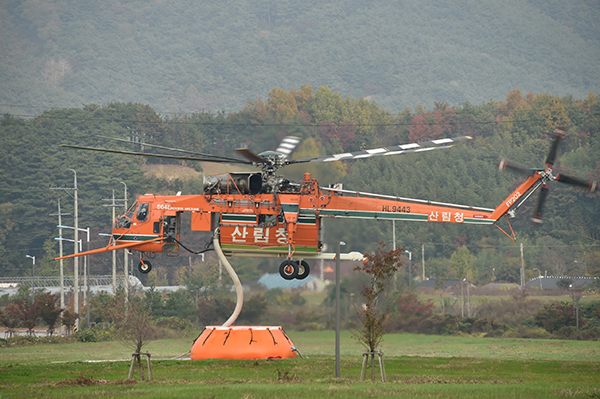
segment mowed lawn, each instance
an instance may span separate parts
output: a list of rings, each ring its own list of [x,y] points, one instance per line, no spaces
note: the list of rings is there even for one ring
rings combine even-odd
[[[346,331],[342,333],[341,354],[341,379],[335,379],[334,336],[333,331],[293,332],[287,332],[305,358],[281,360],[211,360],[195,361],[176,359],[189,351],[192,339],[150,341],[147,349],[152,355],[154,382],[141,381],[137,372],[135,381],[127,380],[131,350],[119,342],[25,346],[0,349],[0,398],[77,398],[81,397],[208,398],[387,398],[600,398],[600,343],[581,341],[483,338],[402,334],[390,334],[385,337],[383,347],[387,378],[387,383],[370,383],[370,369],[367,382],[359,382],[363,350]]]

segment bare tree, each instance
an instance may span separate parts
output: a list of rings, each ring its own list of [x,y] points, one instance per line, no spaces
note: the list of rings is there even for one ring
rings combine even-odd
[[[57,86],[61,84],[66,76],[72,72],[72,68],[71,64],[68,60],[63,58],[59,58],[58,60],[52,59],[48,60],[45,65],[41,73],[42,79],[46,82],[53,86]]]
[[[140,370],[140,377],[143,381],[143,365],[141,360],[142,350],[147,343],[155,337],[155,332],[149,308],[143,304],[139,297],[132,297],[125,301],[125,296],[121,295],[115,297],[112,315],[118,337],[125,346],[133,350],[132,357],[132,366],[130,370],[131,377],[135,360]],[[150,354],[145,353],[149,360]],[[150,363],[148,359],[148,365],[150,368]]]

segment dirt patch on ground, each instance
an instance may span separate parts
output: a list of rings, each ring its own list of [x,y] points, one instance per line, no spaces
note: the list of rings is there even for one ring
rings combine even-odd
[[[113,381],[109,381],[102,379],[98,380],[81,374],[78,377],[61,381],[55,383],[55,386],[84,386],[103,385],[107,384],[116,385],[128,385],[135,384],[137,380],[129,379],[124,379]]]

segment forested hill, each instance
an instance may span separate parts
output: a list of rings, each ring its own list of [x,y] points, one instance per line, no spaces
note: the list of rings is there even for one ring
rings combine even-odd
[[[522,180],[522,176],[495,171],[497,160],[503,156],[533,168],[543,167],[555,126],[564,126],[567,130],[554,170],[583,179],[600,181],[600,103],[593,93],[580,99],[510,91],[504,101],[459,105],[437,104],[431,112],[419,106],[415,112],[405,111],[395,115],[372,102],[343,96],[326,88],[301,85],[299,90],[272,89],[265,100],[250,100],[243,110],[226,114],[205,112],[164,117],[147,105],[116,103],[50,110],[33,119],[4,116],[0,121],[0,275],[24,275],[32,270],[26,255],[37,256],[37,274],[56,274],[57,228],[58,199],[62,204],[62,212],[73,214],[72,191],[55,188],[73,188],[75,170],[78,178],[80,226],[92,228],[92,248],[102,247],[107,241],[96,233],[110,231],[112,195],[122,199],[125,184],[130,198],[149,192],[160,194],[196,194],[202,192],[201,179],[159,179],[142,173],[155,159],[59,148],[61,143],[136,150],[130,143],[108,142],[97,135],[114,137],[215,154],[232,156],[234,148],[247,145],[256,152],[273,148],[288,134],[303,138],[293,157],[302,158],[447,137],[470,135],[474,140],[447,150],[333,163],[292,165],[281,170],[287,178],[298,179],[308,171],[323,185],[342,182],[345,189],[493,208],[499,205]],[[398,245],[413,252],[413,265],[418,266],[420,252],[425,248],[428,276],[452,274],[448,266],[458,248],[472,258],[475,282],[518,281],[520,264],[519,243],[524,245],[528,272],[533,278],[533,267],[551,274],[600,276],[600,197],[553,181],[544,212],[544,224],[537,228],[527,222],[536,201],[535,197],[520,208],[512,222],[519,242],[515,244],[493,226],[454,225],[413,222],[396,223]],[[346,242],[349,250],[372,251],[380,240],[391,244],[391,221],[326,220],[323,239],[331,247],[337,238]],[[186,231],[181,240],[195,250],[207,241]],[[257,277],[258,269],[246,260],[237,269],[246,277]],[[95,257],[95,273],[101,273],[102,265],[110,267],[110,258]],[[173,166],[199,169],[197,164],[172,161]],[[72,217],[65,216],[63,223],[72,226]],[[170,260],[162,256],[157,265]]]
[[[37,114],[45,109],[107,103],[114,101],[148,104],[159,112],[238,111],[249,100],[276,87],[286,89],[302,85],[326,86],[342,95],[373,100],[393,114],[421,103],[431,110],[435,102],[454,104],[480,104],[491,99],[502,101],[510,90],[585,98],[589,92],[600,93],[600,3],[596,1],[524,0],[471,0],[450,3],[418,0],[394,1],[333,1],[253,0],[193,1],[99,0],[84,2],[61,0],[3,0],[0,7],[0,113],[19,115]]]

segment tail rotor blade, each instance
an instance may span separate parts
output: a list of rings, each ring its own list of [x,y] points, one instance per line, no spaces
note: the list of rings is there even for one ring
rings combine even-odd
[[[555,132],[555,136],[552,145],[545,163],[546,163],[546,165],[551,167],[554,163],[556,158],[557,153],[560,142],[564,137],[564,134],[565,130],[561,127],[557,127],[554,132]]]
[[[538,198],[538,201],[534,209],[533,215],[530,220],[535,225],[541,225],[543,220],[541,215],[544,204],[549,191],[549,189],[546,185],[542,185],[540,194]]]
[[[589,192],[593,192],[597,191],[599,186],[598,182],[594,181],[589,182],[561,174],[559,174],[556,179],[558,181],[567,184],[575,186],[586,189]]]
[[[496,168],[500,171],[509,170],[521,174],[531,176],[536,169],[529,168],[523,165],[513,161],[502,158],[498,163]]]

